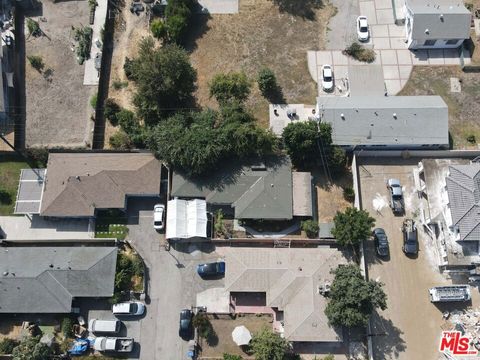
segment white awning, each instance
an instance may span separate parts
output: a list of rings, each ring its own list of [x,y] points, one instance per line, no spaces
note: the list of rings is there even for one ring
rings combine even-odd
[[[201,199],[187,200],[173,199],[168,202],[166,230],[166,239],[183,239],[196,237],[207,238],[207,218],[206,201]]]

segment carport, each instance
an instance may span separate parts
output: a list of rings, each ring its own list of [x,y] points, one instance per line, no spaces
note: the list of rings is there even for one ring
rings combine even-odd
[[[40,212],[40,208],[45,178],[46,169],[22,169],[21,172],[14,213],[17,214],[37,214]]]

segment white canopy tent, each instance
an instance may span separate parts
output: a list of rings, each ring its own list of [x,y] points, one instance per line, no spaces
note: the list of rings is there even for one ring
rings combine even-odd
[[[232,333],[232,338],[235,343],[240,346],[249,344],[252,338],[250,331],[244,326],[240,326],[236,326]]]
[[[166,228],[166,239],[184,239],[196,237],[207,238],[207,210],[206,201],[201,199],[187,200],[176,199],[168,201],[168,206]]]

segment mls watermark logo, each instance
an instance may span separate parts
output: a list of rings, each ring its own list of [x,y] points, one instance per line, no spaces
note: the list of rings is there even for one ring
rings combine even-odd
[[[478,355],[478,351],[473,347],[470,346],[470,341],[471,339],[467,336],[462,335],[461,331],[444,331],[441,338],[439,350],[443,353],[451,355],[472,356]]]

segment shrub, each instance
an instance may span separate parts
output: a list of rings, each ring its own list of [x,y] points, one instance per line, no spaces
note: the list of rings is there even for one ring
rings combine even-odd
[[[121,109],[119,105],[112,99],[108,98],[105,102],[104,107],[104,114],[105,118],[109,120],[112,125],[116,126],[118,123],[116,115]]]
[[[469,143],[474,144],[476,143],[476,138],[474,134],[471,134],[467,136],[466,139]]]
[[[112,148],[118,150],[128,150],[132,148],[132,142],[129,136],[123,130],[119,130],[109,138],[109,143]]]
[[[0,340],[0,354],[11,354],[14,348],[18,346],[19,344],[19,342],[13,339],[8,338],[4,338],[1,342]]]
[[[45,65],[41,56],[35,55],[29,55],[31,56],[27,56],[27,58],[31,66],[38,71],[41,72]]]
[[[135,61],[127,57],[125,58],[124,67],[123,65],[124,72],[128,80],[135,80],[135,73],[134,69],[135,65]]]
[[[270,95],[277,90],[277,83],[275,75],[271,69],[267,68],[264,68],[259,71],[257,79],[258,85],[262,95],[266,97]]]
[[[74,334],[73,333],[73,322],[71,318],[67,317],[65,317],[62,321],[61,326],[61,330],[65,338],[72,338]]]
[[[93,109],[96,109],[97,103],[98,94],[96,92],[90,99],[90,104]]]
[[[85,60],[90,59],[90,53],[92,37],[93,31],[91,27],[86,26],[82,28],[74,28],[74,38],[78,43],[77,49],[76,53],[79,64],[83,64]]]
[[[308,238],[314,238],[318,237],[319,229],[319,223],[313,220],[306,220],[301,222],[301,229],[306,232]]]
[[[355,198],[355,192],[353,188],[354,187],[348,186],[350,187],[346,187],[343,189],[343,193],[344,199],[350,202],[353,202]]]
[[[38,22],[33,20],[29,18],[27,18],[26,23],[27,23],[27,27],[29,34],[35,37],[37,37],[41,35],[42,33]]]
[[[198,312],[193,318],[192,323],[193,325],[198,331],[199,336],[205,339],[207,339],[213,332],[213,328],[209,319],[208,318],[207,314],[204,312]]]
[[[359,61],[364,62],[370,63],[374,61],[376,57],[375,53],[372,49],[368,49],[366,48],[362,45],[356,42],[354,42],[344,50],[344,53],[349,56]]]
[[[123,109],[118,112],[117,111],[116,117],[117,121],[120,126],[125,132],[126,133],[130,135],[135,132],[138,129],[139,125],[134,113],[132,111],[125,109]]]
[[[112,87],[116,90],[120,90],[120,89],[128,87],[128,81],[126,81],[114,80],[112,83]]]
[[[34,166],[43,168],[47,166],[49,151],[49,149],[45,147],[39,147],[37,148],[27,148],[25,151],[27,156],[34,162]]]
[[[167,34],[167,27],[164,22],[160,19],[155,19],[151,22],[150,29],[152,33],[152,34],[155,38],[160,39],[166,38]]]
[[[242,360],[242,357],[238,355],[233,355],[224,353],[223,356],[223,360]]]
[[[250,93],[251,85],[244,72],[237,72],[239,73],[219,74],[215,75],[213,79],[209,82],[210,97],[214,97],[221,104],[230,101],[236,100],[241,102],[247,99]]]
[[[95,9],[98,5],[97,1],[95,0],[88,0],[89,7],[92,9]]]

